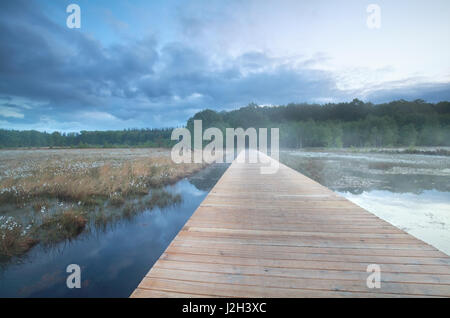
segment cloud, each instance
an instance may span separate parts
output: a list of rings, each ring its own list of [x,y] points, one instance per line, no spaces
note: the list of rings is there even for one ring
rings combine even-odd
[[[86,119],[101,120],[115,120],[118,118],[106,112],[97,112],[99,111],[89,112],[89,111],[81,114],[81,117]]]
[[[161,42],[149,32],[141,37],[121,36],[112,44],[105,45],[90,33],[66,28],[64,24],[58,24],[45,15],[44,7],[32,2],[21,0],[6,0],[0,2],[0,113],[2,126],[51,130],[111,129],[179,126],[197,111],[206,108],[220,110],[243,106],[251,102],[274,105],[292,102],[321,102],[350,100],[356,97],[377,101],[384,101],[396,98],[421,98],[433,101],[449,98],[449,83],[428,83],[425,79],[414,82],[372,84],[368,83],[357,89],[347,89],[342,84],[343,78],[323,66],[332,59],[327,53],[321,52],[310,55],[293,54],[279,55],[264,49],[254,49],[243,47],[242,52],[236,50],[231,53],[205,49],[208,41],[199,46],[198,40],[189,40],[194,35],[201,39],[213,37],[214,33],[224,31],[222,22],[214,26],[215,17],[221,10],[208,11],[211,15],[197,14],[191,18],[186,14],[179,14],[180,26],[187,26],[180,37],[168,42]],[[113,24],[119,34],[128,31],[132,22],[119,20],[109,9],[103,16],[106,23]],[[391,71],[387,66],[382,72]]]
[[[422,99],[431,102],[450,101],[450,83],[434,82],[419,82],[408,79],[407,80],[384,83],[381,87],[377,87],[368,92],[365,98],[374,102],[382,102],[401,99],[411,100]]]
[[[23,114],[18,111],[13,107],[5,106],[0,106],[0,116],[7,118],[9,117],[12,118],[23,118],[24,116]]]

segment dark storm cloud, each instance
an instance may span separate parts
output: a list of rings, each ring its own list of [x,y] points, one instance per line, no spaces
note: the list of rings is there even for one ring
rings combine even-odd
[[[35,2],[21,0],[11,1],[0,1],[0,124],[9,127],[37,127],[41,129],[65,129],[57,123],[66,123],[68,131],[79,128],[96,129],[179,125],[195,112],[204,108],[223,109],[242,106],[250,102],[265,104],[283,104],[295,101],[348,100],[354,98],[357,92],[348,92],[337,89],[336,80],[332,73],[311,68],[316,64],[323,62],[324,55],[294,63],[288,59],[273,58],[264,52],[254,51],[244,53],[236,57],[227,57],[218,62],[211,56],[192,45],[183,42],[160,44],[151,36],[132,40],[128,39],[116,44],[105,46],[98,40],[81,30],[69,30],[65,25],[52,22]],[[392,90],[380,87],[368,95],[377,102],[394,98],[429,98],[433,100],[449,99],[448,85],[430,85]],[[196,23],[195,28],[201,28],[201,24]]]
[[[437,102],[450,100],[450,83],[410,83],[406,81],[404,82],[398,82],[386,84],[383,87],[368,94],[366,98],[376,103],[388,101],[392,100],[405,99],[409,100],[422,99],[429,102]]]
[[[99,42],[81,33],[53,23],[40,14],[34,2],[15,1],[13,6],[11,2],[6,1],[6,11],[3,7],[0,11],[0,40],[2,44],[0,50],[1,63],[0,68],[0,93],[42,99],[57,104],[73,103],[87,106],[98,106],[102,97],[114,96],[129,97],[135,95],[130,85],[135,78],[152,72],[152,65],[156,58],[155,43],[152,39],[148,39],[130,43],[112,46],[107,49],[103,48]]]
[[[295,100],[310,100],[320,96],[328,97],[332,94],[336,96],[342,94],[337,90],[333,77],[327,72],[304,68],[294,68],[291,64],[279,65],[279,61],[260,52],[249,52],[227,61],[225,66],[218,68],[210,62],[207,56],[182,44],[172,44],[162,49],[160,58],[161,68],[159,72],[140,82],[140,89],[146,94],[149,99],[169,98],[176,96],[185,99],[193,95],[201,95],[201,101],[207,104],[203,106],[241,106],[251,101],[263,103],[285,103]]]

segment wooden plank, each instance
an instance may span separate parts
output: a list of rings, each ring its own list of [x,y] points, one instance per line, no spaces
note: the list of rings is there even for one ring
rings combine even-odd
[[[389,239],[398,242],[415,242],[415,239],[405,233],[385,234],[361,233],[343,233],[313,232],[294,231],[270,230],[241,229],[219,228],[189,227],[185,227],[184,231],[188,232],[205,233],[206,235],[209,233],[223,234],[228,236],[251,237],[282,237],[310,239],[318,238],[319,239],[356,239],[359,241],[362,239],[379,239],[383,241]]]
[[[255,239],[239,237],[224,237],[198,236],[193,233],[189,235],[180,232],[174,240],[184,240],[194,242],[208,242],[212,244],[219,243],[243,244],[276,246],[287,246],[310,247],[325,247],[342,248],[365,249],[381,249],[404,250],[420,250],[418,251],[428,250],[432,251],[434,249],[427,245],[418,243],[414,244],[394,244],[387,240],[383,243],[373,243],[349,241],[317,240],[282,239],[272,238],[274,239],[266,238],[253,238]]]
[[[311,269],[284,268],[263,266],[251,266],[239,265],[217,264],[194,262],[173,261],[160,259],[153,267],[158,268],[183,269],[185,270],[208,272],[214,272],[231,274],[232,273],[245,274],[257,276],[272,276],[294,278],[296,277],[301,278],[323,279],[332,280],[361,280],[366,281],[368,274],[364,271],[331,270]],[[447,275],[436,274],[398,273],[383,272],[381,276],[381,282],[416,283],[436,284],[445,285],[450,288],[450,277]]]
[[[284,268],[309,269],[330,270],[357,271],[366,272],[367,267],[372,262],[360,262],[356,263],[350,262],[323,261],[307,260],[278,259],[239,257],[222,255],[218,256],[197,254],[177,253],[171,251],[162,255],[160,259],[183,262],[195,262],[219,264],[239,265],[246,266],[258,266]],[[381,272],[406,273],[418,273],[441,274],[450,275],[450,267],[447,265],[426,265],[404,264],[392,264],[380,263]]]
[[[368,238],[391,239],[403,239],[409,241],[415,241],[412,237],[405,233],[390,233],[386,234],[364,233],[351,233],[347,232],[343,233],[338,233],[314,231],[315,232],[301,231],[286,231],[282,230],[250,229],[219,228],[209,227],[205,227],[187,226],[182,230],[190,232],[211,233],[223,233],[233,235],[239,235],[237,234],[252,236],[268,236],[272,237],[275,236],[282,237],[286,236],[291,237],[307,237],[311,238],[315,237],[320,238]]]
[[[281,164],[278,171],[272,175],[260,174],[261,163],[241,163],[234,161],[130,297],[428,297],[450,297],[450,258],[444,253],[404,232],[301,174]],[[366,286],[367,268],[371,264],[378,264],[381,269],[381,289],[371,289]]]
[[[271,229],[277,231],[283,231],[290,232],[290,231],[307,233],[305,232],[318,233],[344,233],[365,234],[369,233],[378,234],[404,234],[403,232],[397,229],[392,229],[392,227],[381,227],[374,225],[370,226],[356,226],[352,224],[336,226],[326,225],[316,225],[300,223],[295,223],[293,222],[288,224],[265,222],[258,222],[256,221],[251,224],[245,225],[239,222],[239,223],[222,222],[220,225],[223,229],[238,229],[261,230],[267,229],[269,225]],[[200,220],[200,221],[191,219],[186,225],[199,228],[212,228],[218,224],[213,221]]]
[[[198,282],[186,280],[160,279],[162,278],[151,277],[143,280],[140,285],[140,289],[149,289],[170,292],[176,292],[181,291],[186,294],[191,293],[194,295],[200,295],[216,297],[248,297],[250,294],[257,298],[268,297],[273,297],[273,296],[286,298],[307,297],[365,297],[420,297],[420,296],[379,293],[359,292],[348,292],[344,291],[304,289],[281,288],[270,286],[264,286],[264,288],[255,288],[255,286],[250,286],[234,284],[226,284],[210,282]]]
[[[137,288],[130,297],[135,298],[188,298],[186,297],[193,298],[202,298],[205,296],[203,295],[195,295],[191,293],[183,293],[166,291],[158,290],[147,289],[141,288]]]
[[[359,249],[351,248],[329,247],[297,246],[258,245],[250,244],[213,243],[206,241],[197,241],[193,242],[186,240],[173,240],[171,246],[188,247],[195,247],[202,248],[207,250],[211,247],[227,249],[233,248],[245,251],[255,250],[272,251],[278,251],[287,254],[297,253],[318,254],[343,255],[379,256],[413,257],[439,258],[448,260],[448,257],[443,253],[437,250],[428,250],[424,251],[418,250],[404,250],[382,249]]]
[[[179,246],[175,245],[171,247],[170,252],[175,253],[185,253],[218,256],[230,256],[248,258],[290,260],[305,260],[328,261],[354,263],[401,264],[424,265],[450,265],[450,258],[412,257],[406,256],[400,257],[397,255],[393,256],[363,255],[350,255],[337,252],[326,251],[329,253],[308,253],[295,251],[288,253],[274,249],[273,250],[256,248],[248,249],[237,248],[234,245],[222,247],[208,245],[207,249],[201,246]]]
[[[185,280],[203,282],[207,282],[253,286],[259,288],[269,286],[280,288],[331,290],[353,292],[368,292],[365,282],[361,280],[339,280],[331,281],[319,279],[290,278],[271,276],[264,276],[263,279],[257,279],[253,276],[233,273],[229,274],[193,271],[188,271],[175,269],[157,268],[152,268],[150,277],[166,279]],[[383,282],[383,291],[394,294],[424,295],[425,294],[433,296],[446,297],[450,296],[450,291],[447,285]],[[379,293],[378,289],[369,292],[375,293]]]

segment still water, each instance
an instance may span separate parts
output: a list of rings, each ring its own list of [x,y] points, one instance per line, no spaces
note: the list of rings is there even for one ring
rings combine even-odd
[[[388,222],[450,255],[450,156],[406,154],[374,153],[360,153],[348,151],[283,151],[279,160],[324,185]]]
[[[164,251],[226,169],[227,165],[213,165],[191,177],[184,179],[174,185],[164,188],[169,192],[182,195],[181,203],[162,209],[156,208],[138,215],[131,220],[124,219],[105,229],[92,229],[73,240],[47,249],[39,245],[30,251],[19,263],[7,264],[0,272],[0,297],[128,297]],[[66,267],[70,264],[78,264],[81,269],[82,287],[78,289],[70,289],[66,287]]]
[[[191,177],[165,188],[169,192],[183,196],[180,204],[161,209],[157,208],[140,214],[131,220],[124,219],[102,231],[94,228],[70,242],[62,243],[53,248],[35,247],[19,263],[7,264],[0,272],[0,297],[128,297],[173,239],[226,169],[227,164],[210,166]],[[378,216],[450,255],[450,157],[429,155],[355,153],[347,151],[281,151],[280,161],[326,186]],[[82,289],[71,289],[66,288],[66,267],[70,264],[77,264],[81,266]]]

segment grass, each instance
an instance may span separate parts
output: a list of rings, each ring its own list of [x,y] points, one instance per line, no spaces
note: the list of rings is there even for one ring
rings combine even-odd
[[[35,231],[37,239],[42,243],[47,245],[57,243],[69,239],[69,240],[79,235],[84,229],[87,223],[86,213],[79,209],[70,209],[58,214],[46,217],[41,224]]]
[[[49,204],[45,200],[39,199],[32,203],[32,207],[35,212],[40,212],[44,211],[49,208]]]
[[[145,203],[147,208],[152,209],[155,207],[163,208],[173,204],[180,203],[181,201],[181,196],[178,194],[174,195],[166,191],[158,189],[159,190],[156,190],[152,191],[151,197]]]
[[[8,259],[13,256],[22,254],[26,252],[39,242],[38,240],[32,237],[27,231],[22,224],[18,223],[13,220],[9,218],[0,226],[0,260],[4,259]]]
[[[181,203],[181,196],[178,194],[173,194],[166,191],[162,189],[156,189],[151,192],[148,198],[142,200],[138,203],[127,203],[123,209],[123,213],[126,218],[132,218],[137,214],[142,212],[146,210],[151,210],[157,207],[164,208],[171,205]]]
[[[8,259],[14,256],[21,255],[25,253],[35,245],[40,243],[47,245],[56,243],[73,238],[80,234],[85,229],[87,222],[86,213],[79,209],[69,209],[53,215],[45,216],[40,225],[31,224],[26,227],[22,224],[16,221],[11,217],[7,218],[0,227],[0,260]]]
[[[0,260],[22,255],[38,243],[49,245],[74,238],[91,225],[102,228],[122,218],[131,218],[144,211],[158,207],[162,208],[181,201],[181,196],[172,194],[161,188],[166,185],[171,184],[203,168],[203,164],[174,164],[167,153],[135,149],[126,151],[120,150],[113,156],[107,151],[85,151],[82,156],[65,150],[28,152],[26,157],[19,151],[17,160],[13,157],[14,151],[0,155],[0,167],[4,168],[0,175],[0,207],[4,212],[8,205],[17,211],[27,209],[33,212],[31,222],[25,226],[17,220],[22,218],[1,216],[2,210],[0,210]]]
[[[155,188],[170,184],[202,168],[201,164],[174,164],[167,156],[157,158],[148,158],[135,160],[116,166],[108,164],[98,167],[93,167],[82,170],[72,171],[69,166],[57,167],[37,168],[30,177],[16,178],[12,177],[1,180],[0,185],[0,203],[14,203],[18,205],[40,198],[45,199],[53,198],[73,202],[80,202],[85,205],[96,205],[109,198],[117,205],[123,204],[125,197],[132,195],[146,194],[151,188]]]

